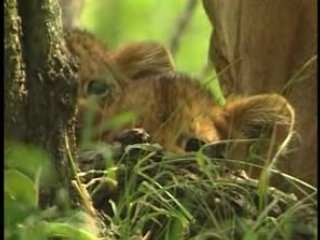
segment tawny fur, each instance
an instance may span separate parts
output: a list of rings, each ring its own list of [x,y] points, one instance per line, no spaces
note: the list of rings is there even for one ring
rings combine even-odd
[[[130,45],[114,52],[108,52],[105,47],[90,35],[80,31],[76,31],[68,34],[66,38],[71,53],[79,58],[80,71],[79,94],[79,121],[82,122],[87,111],[95,107],[95,113],[94,124],[96,129],[92,138],[111,143],[119,133],[126,128],[139,127],[145,129],[151,136],[153,141],[161,144],[169,150],[176,152],[184,151],[187,140],[194,137],[206,142],[215,142],[223,140],[257,138],[264,127],[278,125],[282,133],[278,137],[276,143],[281,143],[288,132],[293,121],[294,111],[285,98],[276,94],[268,94],[245,97],[228,98],[224,106],[219,106],[209,92],[202,88],[196,81],[185,75],[176,72],[170,55],[164,47],[154,42],[146,42]],[[118,129],[103,129],[103,125],[119,114],[129,110],[135,113],[138,117]],[[88,84],[98,78],[107,81],[109,88],[107,94],[92,100],[86,91]]]

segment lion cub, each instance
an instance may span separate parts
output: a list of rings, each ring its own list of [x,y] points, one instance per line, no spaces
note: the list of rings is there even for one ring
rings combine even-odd
[[[195,81],[188,76],[175,71],[171,57],[167,50],[160,44],[152,42],[145,42],[129,45],[114,52],[107,50],[104,45],[100,43],[89,34],[79,31],[74,31],[67,34],[67,44],[72,54],[78,57],[80,70],[79,105],[79,117],[80,125],[84,127],[91,112],[94,128],[90,137],[96,140],[107,142],[113,142],[119,133],[125,129],[136,127],[142,128],[149,133],[153,142],[159,143],[167,149],[176,152],[195,150],[200,149],[192,144],[196,141],[201,144],[242,139],[257,139],[262,132],[266,133],[267,140],[271,138],[271,133],[263,130],[268,129],[276,129],[279,134],[272,138],[272,142],[277,146],[283,141],[290,128],[295,113],[285,98],[276,94],[264,94],[246,97],[228,98],[224,106],[219,106],[209,92],[204,89]],[[114,129],[109,122],[120,114],[128,111],[134,114],[134,118],[127,119],[126,123]],[[272,143],[268,141],[268,146]]]

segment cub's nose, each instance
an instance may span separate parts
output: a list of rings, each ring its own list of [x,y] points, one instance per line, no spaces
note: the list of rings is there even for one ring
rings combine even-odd
[[[202,146],[206,144],[204,141],[198,138],[193,137],[188,139],[185,146],[185,150],[186,152],[190,152],[199,151]]]

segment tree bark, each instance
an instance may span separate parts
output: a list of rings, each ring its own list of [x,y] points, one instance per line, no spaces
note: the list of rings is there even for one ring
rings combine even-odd
[[[77,75],[75,62],[67,50],[64,41],[58,2],[53,0],[5,0],[5,107],[5,132],[6,140],[12,140],[40,147],[49,153],[59,176],[59,181],[51,189],[63,187],[70,188],[71,169],[68,162],[65,139],[68,139],[71,150],[71,155],[75,157],[74,117],[76,102],[76,94],[77,90],[76,79]]]
[[[288,156],[286,161],[279,162],[279,169],[317,186],[317,94],[317,26],[317,1],[313,0],[302,1],[298,0],[268,0],[259,2],[254,0],[236,0],[232,1],[216,0],[202,0],[204,8],[213,27],[210,43],[209,57],[219,74],[219,80],[226,94],[254,94],[270,92],[277,92],[284,95],[294,107],[296,112],[296,131],[300,137],[295,144],[293,153]]]
[[[5,136],[17,140],[22,138],[21,134],[25,131],[25,123],[23,120],[23,105],[26,96],[25,87],[25,65],[22,56],[22,52],[20,40],[21,34],[21,20],[18,14],[15,0],[7,0],[5,3],[5,63],[6,68],[4,82],[5,104],[6,102],[5,111]]]

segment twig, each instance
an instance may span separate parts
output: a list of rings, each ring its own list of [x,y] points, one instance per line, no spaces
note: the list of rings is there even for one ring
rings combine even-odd
[[[94,207],[93,206],[92,201],[90,195],[83,185],[78,175],[79,169],[77,165],[72,156],[71,151],[69,145],[69,140],[67,135],[65,134],[64,138],[65,140],[65,145],[67,153],[68,158],[70,162],[71,167],[75,178],[76,179],[71,181],[72,184],[76,189],[78,192],[80,196],[80,200],[81,200],[88,214],[93,217],[96,217],[96,212]]]
[[[177,23],[176,26],[176,28],[172,37],[170,41],[170,50],[172,55],[174,56],[178,49],[179,45],[179,39],[180,41],[182,35],[191,19],[194,12],[196,6],[198,2],[198,0],[189,0]]]
[[[301,82],[305,79],[310,77],[309,75],[307,76],[302,76],[305,70],[313,63],[317,61],[317,55],[314,55],[303,64],[289,80],[285,85],[283,88],[281,93],[284,95],[285,95],[290,91],[290,87],[295,84]]]

